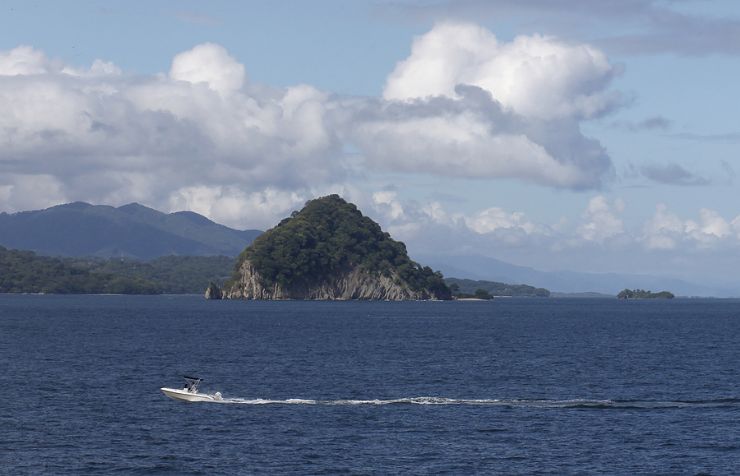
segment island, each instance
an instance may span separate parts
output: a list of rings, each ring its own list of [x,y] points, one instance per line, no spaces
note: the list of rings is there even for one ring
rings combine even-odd
[[[261,235],[239,255],[232,278],[224,284],[221,294],[223,299],[274,300],[294,299],[299,300],[448,300],[453,297],[441,273],[410,260],[404,243],[395,240],[375,222],[362,214],[354,204],[349,203],[336,194],[308,201],[303,209],[294,212],[273,228]],[[212,288],[208,296],[212,298],[219,294]]]
[[[631,289],[624,289],[617,295],[617,299],[672,299],[675,297],[674,294],[668,291],[662,291],[655,293],[651,291],[639,289],[629,290]]]
[[[451,290],[454,297],[461,298],[491,299],[498,296],[503,297],[550,297],[550,291],[546,289],[522,284],[510,284],[492,281],[451,278],[445,278],[445,282]]]

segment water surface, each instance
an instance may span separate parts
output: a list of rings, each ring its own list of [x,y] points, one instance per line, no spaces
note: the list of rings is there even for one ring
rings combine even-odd
[[[729,300],[622,301],[566,299],[502,299],[491,302],[214,302],[194,296],[4,296],[0,296],[0,361],[3,365],[4,398],[0,408],[0,470],[12,473],[232,474],[237,473],[323,474],[538,473],[596,473],[732,474],[740,471],[740,302]],[[181,373],[204,377],[203,391],[223,393],[227,404],[185,404],[165,398],[158,387],[179,385]]]

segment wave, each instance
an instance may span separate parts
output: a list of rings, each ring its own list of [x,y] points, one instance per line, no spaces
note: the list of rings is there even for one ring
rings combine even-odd
[[[680,400],[668,401],[634,400],[552,399],[460,399],[440,397],[422,396],[388,399],[343,399],[327,400],[294,398],[290,399],[271,399],[257,398],[253,399],[235,398],[225,398],[214,402],[225,404],[260,405],[312,405],[335,406],[372,406],[395,405],[447,405],[492,406],[535,408],[596,409],[656,409],[740,407],[740,398],[731,398],[700,400]]]

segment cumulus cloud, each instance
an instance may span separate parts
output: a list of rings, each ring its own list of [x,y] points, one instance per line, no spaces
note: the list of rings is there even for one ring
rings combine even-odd
[[[372,217],[380,222],[394,237],[411,243],[416,251],[429,251],[436,248],[451,253],[467,250],[481,250],[480,246],[521,247],[529,244],[540,243],[549,238],[551,231],[548,226],[533,222],[521,211],[509,211],[501,207],[490,207],[467,214],[449,210],[442,203],[435,201],[420,203],[414,200],[402,200],[395,191],[382,190],[372,193],[372,200],[367,209]]]
[[[353,120],[349,136],[362,152],[369,166],[386,170],[475,178],[513,177],[549,186],[578,188],[596,186],[610,166],[610,161],[600,146],[589,143],[574,130],[561,129],[564,134],[570,134],[574,139],[565,155],[553,155],[559,152],[557,141],[545,141],[546,132],[532,129],[497,109],[497,104],[490,102],[488,111],[479,109],[481,102],[466,97],[460,100],[436,99],[404,104],[380,104],[374,109],[368,104]],[[566,160],[574,157],[566,154],[578,151],[579,147],[585,153],[577,160]]]
[[[475,24],[443,22],[415,40],[410,56],[399,63],[388,78],[382,100],[354,104],[355,111],[348,134],[372,165],[382,168],[475,178],[513,177],[553,187],[596,188],[613,175],[611,160],[599,142],[583,136],[580,121],[608,112],[620,104],[619,95],[607,89],[611,79],[618,71],[601,52],[587,45],[570,45],[553,38],[540,36],[520,37],[509,43],[500,43],[491,32]]]
[[[578,228],[578,234],[580,238],[586,241],[601,243],[624,232],[624,225],[620,216],[624,209],[624,203],[617,198],[611,205],[604,196],[596,196],[590,200],[583,216],[584,222]]]
[[[62,184],[53,176],[46,174],[29,175],[25,174],[0,175],[0,204],[4,204],[6,210],[25,210],[46,208],[60,203],[64,198],[62,191]]]
[[[168,76],[131,77],[122,74],[115,65],[97,60],[89,69],[81,70],[48,59],[43,53],[26,46],[0,54],[0,171],[8,182],[18,181],[13,177],[37,177],[41,185],[44,176],[53,177],[56,187],[39,187],[36,195],[52,200],[84,200],[106,203],[117,203],[136,200],[162,207],[181,189],[190,187],[239,188],[253,194],[273,188],[293,189],[340,180],[343,176],[342,164],[335,161],[340,146],[327,123],[327,94],[303,85],[280,89],[249,85],[243,68],[218,45],[204,44],[176,56]],[[13,183],[6,183],[4,209],[14,208],[25,188]]]
[[[204,83],[212,90],[222,93],[234,92],[242,88],[245,78],[244,66],[237,62],[222,46],[211,43],[206,43],[197,46],[190,50],[176,55],[173,60],[169,75],[174,80],[184,81],[195,84]]]
[[[399,220],[405,217],[404,209],[397,197],[397,193],[394,191],[385,190],[372,193],[372,199],[375,206],[383,210],[388,217],[393,221]]]
[[[734,238],[740,238],[740,216],[731,221],[726,220],[717,211],[705,208],[699,210],[699,216],[696,220],[689,219],[685,220],[668,210],[667,206],[663,204],[658,204],[654,215],[645,225],[642,240],[648,249],[672,250],[682,245],[691,245],[705,249]]]
[[[49,72],[50,64],[43,52],[37,50],[29,46],[20,46],[8,51],[0,52],[0,75],[5,76],[30,75],[41,74]]]
[[[138,201],[160,208],[194,207],[233,225],[242,216],[233,210],[261,203],[258,197],[269,197],[286,204],[309,198],[312,191],[348,186],[361,174],[383,173],[428,174],[483,179],[514,178],[547,186],[578,189],[599,187],[611,174],[611,161],[599,141],[584,136],[579,129],[583,118],[601,114],[613,106],[612,95],[605,88],[614,71],[602,53],[586,45],[569,45],[548,37],[525,37],[501,45],[490,32],[471,24],[441,24],[416,41],[413,54],[390,74],[384,98],[353,98],[334,95],[306,85],[277,88],[250,82],[245,68],[220,45],[205,42],[175,56],[167,73],[144,76],[129,75],[112,63],[100,60],[85,68],[64,64],[27,45],[0,52],[0,166],[3,209],[11,211],[26,205],[27,181],[37,178],[39,185],[34,203],[45,204],[76,200],[115,204]],[[412,85],[414,65],[441,60],[442,73],[438,86]],[[389,207],[400,218],[404,212],[382,194],[375,197],[377,204]],[[429,44],[437,41],[442,51],[436,60]],[[454,54],[470,50],[463,65]],[[479,39],[494,50],[488,51],[473,44]],[[345,150],[355,150],[358,157],[347,158]]]
[[[307,200],[307,196],[297,192],[271,188],[261,191],[249,193],[235,187],[211,186],[190,186],[176,190],[169,196],[169,208],[176,210],[190,210],[212,218],[216,222],[234,226],[245,223],[254,228],[266,229],[275,225],[277,219],[287,216],[294,210],[300,208]]]
[[[512,42],[502,43],[488,30],[472,23],[443,22],[415,40],[409,57],[399,63],[389,77],[383,93],[384,99],[399,100],[437,96],[456,97],[456,87],[461,84],[477,86],[487,91],[507,109],[526,117],[541,119],[572,117],[595,117],[611,109],[619,103],[619,95],[605,89],[618,71],[601,51],[585,44],[570,45],[551,37],[537,35],[516,37]]]
[[[598,195],[588,200],[580,220],[553,219],[550,223],[533,219],[524,212],[494,205],[462,212],[436,201],[422,203],[401,197],[396,191],[382,190],[370,194],[374,198],[360,207],[395,237],[406,242],[412,254],[485,255],[536,267],[551,266],[594,271],[606,269],[659,274],[669,268],[687,273],[686,278],[695,277],[694,270],[712,260],[721,263],[723,258],[740,248],[740,215],[731,221],[713,209],[701,209],[695,217],[683,218],[672,212],[664,205],[658,205],[654,215],[646,221],[629,225],[622,219],[627,207],[621,199]]]
[[[687,221],[685,227],[685,232],[694,240],[702,246],[707,246],[718,240],[731,236],[732,232],[731,225],[717,212],[713,210],[702,208],[699,213],[699,220],[695,221],[691,220]]]
[[[466,224],[469,228],[477,233],[482,234],[491,233],[501,229],[510,230],[515,229],[520,230],[526,234],[531,234],[539,230],[539,227],[527,220],[522,212],[516,212],[510,213],[498,207],[492,207],[481,211],[472,216],[465,219]]]
[[[672,249],[676,247],[677,243],[684,231],[684,224],[678,216],[668,211],[666,205],[659,203],[656,207],[656,212],[652,218],[646,223],[644,239],[647,247],[651,249]]]

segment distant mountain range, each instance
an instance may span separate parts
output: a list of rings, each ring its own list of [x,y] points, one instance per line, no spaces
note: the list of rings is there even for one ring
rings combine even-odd
[[[186,211],[166,214],[136,203],[116,207],[77,202],[35,211],[29,211],[10,214],[0,212],[0,246],[31,251],[44,255],[71,257],[122,257],[143,260],[149,260],[164,256],[236,256],[262,232],[258,230],[236,230],[216,223],[197,213]],[[412,256],[420,263],[442,271],[446,277],[529,285],[549,289],[555,295],[566,293],[600,293],[614,296],[624,288],[641,288],[655,291],[668,290],[680,296],[700,296],[731,297],[740,296],[740,290],[725,288],[658,276],[614,273],[592,273],[568,271],[544,271],[529,267],[515,265],[485,256],[452,256],[435,254]]]
[[[597,293],[614,295],[626,288],[639,288],[656,291],[667,290],[679,296],[697,296],[730,297],[740,296],[739,290],[704,285],[678,279],[647,275],[611,273],[592,273],[568,271],[543,271],[528,267],[514,265],[497,259],[481,256],[415,255],[414,259],[443,272],[445,276],[478,280],[486,280],[517,284],[524,284],[549,289],[553,294],[570,293]]]
[[[262,232],[258,230],[236,230],[216,223],[197,213],[186,211],[167,214],[136,203],[116,207],[76,202],[35,211],[29,211],[10,214],[0,212],[0,245],[9,248],[31,250],[43,255],[77,257],[85,256],[106,257],[122,257],[146,260],[169,255],[206,256],[236,256]]]

